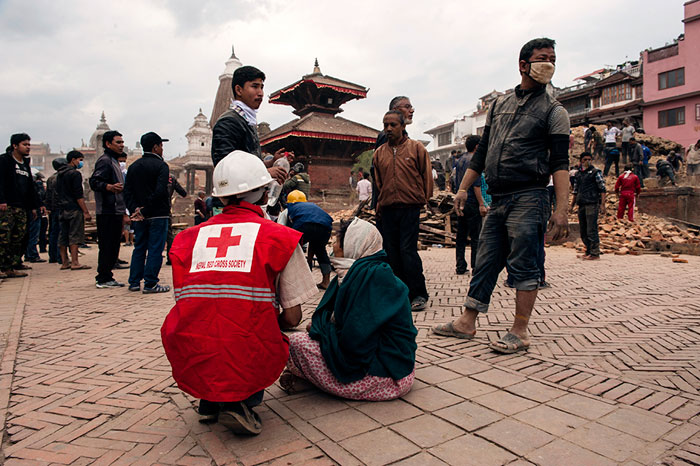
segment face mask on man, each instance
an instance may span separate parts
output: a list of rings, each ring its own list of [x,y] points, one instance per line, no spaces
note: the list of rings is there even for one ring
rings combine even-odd
[[[530,70],[528,74],[532,79],[540,84],[544,85],[548,84],[551,80],[555,71],[555,64],[548,61],[537,61],[533,62],[530,62]]]
[[[119,162],[120,169],[122,170],[122,171],[126,169],[126,162]]]
[[[80,161],[77,166],[77,169],[81,169],[84,165],[84,162],[82,161]]]

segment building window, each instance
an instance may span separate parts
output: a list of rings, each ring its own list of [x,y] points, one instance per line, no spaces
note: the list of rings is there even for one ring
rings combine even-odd
[[[662,111],[659,111],[659,122],[658,127],[660,128],[685,124],[685,107],[680,107],[676,108]]]
[[[632,99],[632,90],[631,86],[627,83],[619,84],[605,88],[602,92],[602,105],[612,104],[614,103]]]
[[[684,75],[684,68],[680,68],[663,73],[659,73],[658,77],[659,83],[659,90],[680,86],[685,84]]]
[[[696,121],[700,121],[700,104],[696,104],[695,107],[695,117]]]
[[[449,131],[438,134],[438,146],[442,146],[451,144],[452,140],[452,131]]]

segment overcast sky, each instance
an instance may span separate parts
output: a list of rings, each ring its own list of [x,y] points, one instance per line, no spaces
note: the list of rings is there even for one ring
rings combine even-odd
[[[517,59],[520,47],[530,38],[546,36],[557,40],[557,69],[552,83],[560,87],[573,84],[573,78],[602,67],[637,59],[641,50],[666,44],[682,33],[683,0],[590,0],[579,2],[560,0],[419,1],[249,0],[123,0],[111,2],[95,0],[0,0],[0,137],[8,141],[11,133],[25,131],[36,141],[49,143],[53,151],[68,151],[92,134],[104,109],[110,128],[120,130],[131,148],[143,132],[153,130],[173,141],[166,145],[166,159],[186,152],[186,133],[200,107],[209,118],[221,73],[233,42],[238,57],[244,64],[256,65],[267,74],[266,95],[310,73],[317,56],[323,73],[369,87],[368,99],[346,103],[342,116],[378,128],[389,100],[396,94],[409,95],[417,111],[408,132],[415,139],[431,139],[422,132],[475,107],[478,98],[494,89],[502,90],[518,84]],[[272,129],[294,118],[290,107],[268,104],[266,96],[257,120],[270,122]]]

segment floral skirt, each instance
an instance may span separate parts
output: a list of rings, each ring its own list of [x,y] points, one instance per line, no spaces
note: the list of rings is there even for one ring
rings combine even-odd
[[[409,392],[414,380],[415,371],[400,380],[394,380],[388,377],[380,377],[369,375],[357,381],[346,384],[339,382],[327,366],[321,352],[319,342],[310,338],[308,332],[299,332],[290,335],[290,355],[287,366],[290,372],[296,376],[307,380],[322,390],[341,397],[354,400],[383,401],[395,399],[404,395]]]

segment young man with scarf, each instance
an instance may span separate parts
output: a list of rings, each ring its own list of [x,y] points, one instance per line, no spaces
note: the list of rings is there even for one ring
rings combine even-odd
[[[265,75],[262,71],[252,66],[242,66],[234,71],[232,81],[232,87],[234,98],[230,108],[219,117],[213,128],[212,147],[212,160],[215,166],[230,153],[236,150],[240,150],[253,154],[262,159],[262,154],[257,129],[257,112],[263,100]],[[286,149],[282,148],[276,152],[273,159],[265,164],[271,177],[279,183],[284,184],[287,174],[280,166],[273,166],[274,161],[282,156]]]
[[[264,390],[275,382],[286,364],[289,354],[289,339],[279,330],[295,327],[301,320],[301,305],[318,292],[299,243],[301,233],[266,219],[261,207],[267,203],[267,192],[272,179],[262,161],[254,154],[236,150],[221,160],[213,170],[214,196],[220,198],[225,206],[222,213],[177,235],[170,252],[176,303],[168,315],[161,329],[162,342],[172,367],[173,377],[182,390],[201,400],[198,412],[210,420],[215,420],[239,434],[259,434],[263,425],[252,408],[262,402]]]
[[[124,142],[121,132],[112,130],[104,133],[102,141],[104,152],[96,161],[93,173],[89,180],[89,185],[95,193],[97,234],[98,246],[98,263],[96,281],[96,288],[107,288],[122,287],[126,285],[115,280],[112,271],[118,260],[122,232],[124,222],[128,220],[123,194],[124,184],[124,177],[118,160],[123,152]]]
[[[628,218],[632,223],[634,220],[634,209],[636,204],[636,200],[641,191],[640,179],[632,171],[634,166],[626,164],[624,173],[617,179],[615,186],[615,191],[619,198],[619,204],[617,212],[617,218],[622,219],[627,208],[628,211]]]
[[[552,240],[556,240],[568,234],[567,206],[568,188],[568,154],[570,127],[568,113],[547,89],[555,70],[555,41],[545,38],[530,40],[521,49],[518,64],[521,80],[514,92],[498,98],[490,107],[481,141],[475,153],[455,199],[455,212],[462,216],[468,190],[484,170],[492,202],[480,235],[476,264],[462,316],[453,322],[435,327],[433,331],[437,334],[465,339],[475,338],[477,314],[487,312],[492,294],[501,271],[506,267],[516,289],[515,318],[510,330],[498,341],[491,344],[492,350],[503,353],[511,353],[527,349],[530,344],[528,325],[542,276],[538,262],[539,250],[543,242],[551,205],[547,188],[551,175],[553,178],[557,207],[549,222]]]

